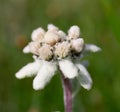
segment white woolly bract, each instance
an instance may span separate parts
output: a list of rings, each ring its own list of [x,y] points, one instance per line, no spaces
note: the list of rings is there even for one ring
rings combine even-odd
[[[79,73],[78,77],[77,77],[79,81],[81,86],[88,90],[91,89],[92,84],[92,80],[89,73],[88,72],[85,67],[81,64],[76,64],[76,65],[79,69]]]
[[[33,81],[33,88],[36,90],[43,89],[45,86],[51,79],[54,75],[57,68],[55,63],[45,61],[44,60],[43,65],[42,67]]]
[[[30,50],[29,45],[25,46],[23,49],[23,53],[30,53]]]
[[[37,74],[40,69],[42,65],[42,61],[36,61],[31,63],[30,63],[23,67],[21,67],[23,68],[19,70],[15,75],[18,79],[21,79],[26,77],[30,77]]]
[[[96,52],[101,51],[101,48],[93,44],[86,44],[85,47],[85,51]]]
[[[73,64],[71,60],[67,59],[61,59],[63,60],[59,61],[59,65],[60,69],[66,78],[68,78],[72,79],[78,75],[78,71],[77,67]]]

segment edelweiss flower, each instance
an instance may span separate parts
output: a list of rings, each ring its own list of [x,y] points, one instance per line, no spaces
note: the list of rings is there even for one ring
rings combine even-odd
[[[77,78],[80,83],[80,85],[86,89],[90,89],[92,85],[92,80],[89,73],[88,72],[85,67],[80,61],[83,56],[84,56],[85,52],[89,52],[88,51],[92,52],[96,52],[101,50],[100,48],[95,45],[91,44],[85,44],[83,38],[80,38],[80,28],[77,26],[72,26],[68,31],[68,35],[67,35],[57,27],[51,24],[49,24],[48,27],[48,31],[45,32],[45,30],[41,28],[39,28],[33,31],[32,36],[32,42],[29,43],[23,50],[24,53],[31,53],[33,54],[34,62],[30,63],[25,66],[20,70],[16,73],[16,77],[20,79],[27,77],[35,76],[34,80],[33,81],[33,88],[36,90],[43,89],[46,85],[51,79],[55,74],[56,71],[59,70],[63,73],[64,77],[70,79]],[[79,58],[79,62],[78,60]]]

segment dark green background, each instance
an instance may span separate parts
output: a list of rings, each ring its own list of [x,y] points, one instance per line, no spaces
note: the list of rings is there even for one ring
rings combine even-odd
[[[85,90],[81,88],[74,101],[74,112],[120,112],[120,49],[120,0],[0,0],[0,112],[54,112],[58,110],[64,112],[63,100],[63,96],[61,83],[59,75],[56,75],[44,90],[38,91],[34,91],[32,87],[32,82],[33,78],[29,78],[21,80],[16,79],[14,75],[21,67],[28,63],[32,61],[31,55],[26,55],[22,53],[22,48],[30,41],[30,37],[32,30],[40,26],[41,26],[45,29],[48,23],[53,23],[66,32],[68,28],[72,25],[77,24],[81,29],[81,37],[83,37],[86,43],[92,43],[96,44],[102,48],[102,52],[90,55],[90,56],[86,58],[90,60],[90,65],[88,68],[94,83],[93,84],[93,88],[89,91]]]

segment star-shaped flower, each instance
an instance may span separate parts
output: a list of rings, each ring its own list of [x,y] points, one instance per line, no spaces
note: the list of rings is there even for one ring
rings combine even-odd
[[[70,79],[77,78],[80,83],[80,85],[86,89],[90,89],[92,85],[92,80],[90,76],[90,75],[86,69],[86,67],[81,63],[81,59],[86,53],[87,52],[96,52],[101,50],[100,48],[95,45],[91,44],[85,44],[83,38],[80,38],[80,28],[77,26],[73,26],[68,30],[68,34],[66,34],[57,27],[51,24],[49,24],[48,27],[48,31],[46,31],[42,28],[41,27],[36,29],[33,31],[31,36],[32,40],[23,50],[24,53],[32,53],[33,55],[34,62],[28,64],[18,71],[15,76],[20,79],[27,77],[35,76],[34,80],[33,81],[33,88],[36,90],[43,89],[46,85],[51,79],[55,74],[56,71],[59,70],[63,73],[64,77]]]

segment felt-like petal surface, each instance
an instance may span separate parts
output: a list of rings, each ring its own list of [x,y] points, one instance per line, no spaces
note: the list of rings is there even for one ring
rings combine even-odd
[[[78,74],[78,70],[76,66],[75,66],[71,60],[67,59],[61,59],[63,60],[59,61],[59,67],[62,72],[66,78],[70,78],[71,79],[77,76]]]
[[[83,87],[88,90],[91,89],[92,84],[92,80],[89,73],[88,72],[85,67],[81,64],[76,64],[76,65],[79,69],[79,73],[78,77],[77,77],[82,87]]]
[[[23,49],[23,53],[30,53],[30,50],[29,45],[25,46]]]
[[[48,82],[49,84],[49,82],[54,75],[55,75],[55,71],[57,70],[56,64],[51,62],[48,62],[44,61],[42,68],[40,70],[35,78],[34,77],[33,84],[33,88],[36,90],[43,89]]]
[[[21,79],[26,77],[30,77],[37,74],[40,69],[42,65],[42,61],[37,61],[30,63],[20,69],[15,75],[18,79]]]
[[[101,48],[93,44],[86,44],[85,47],[85,51],[96,52],[101,51]]]

